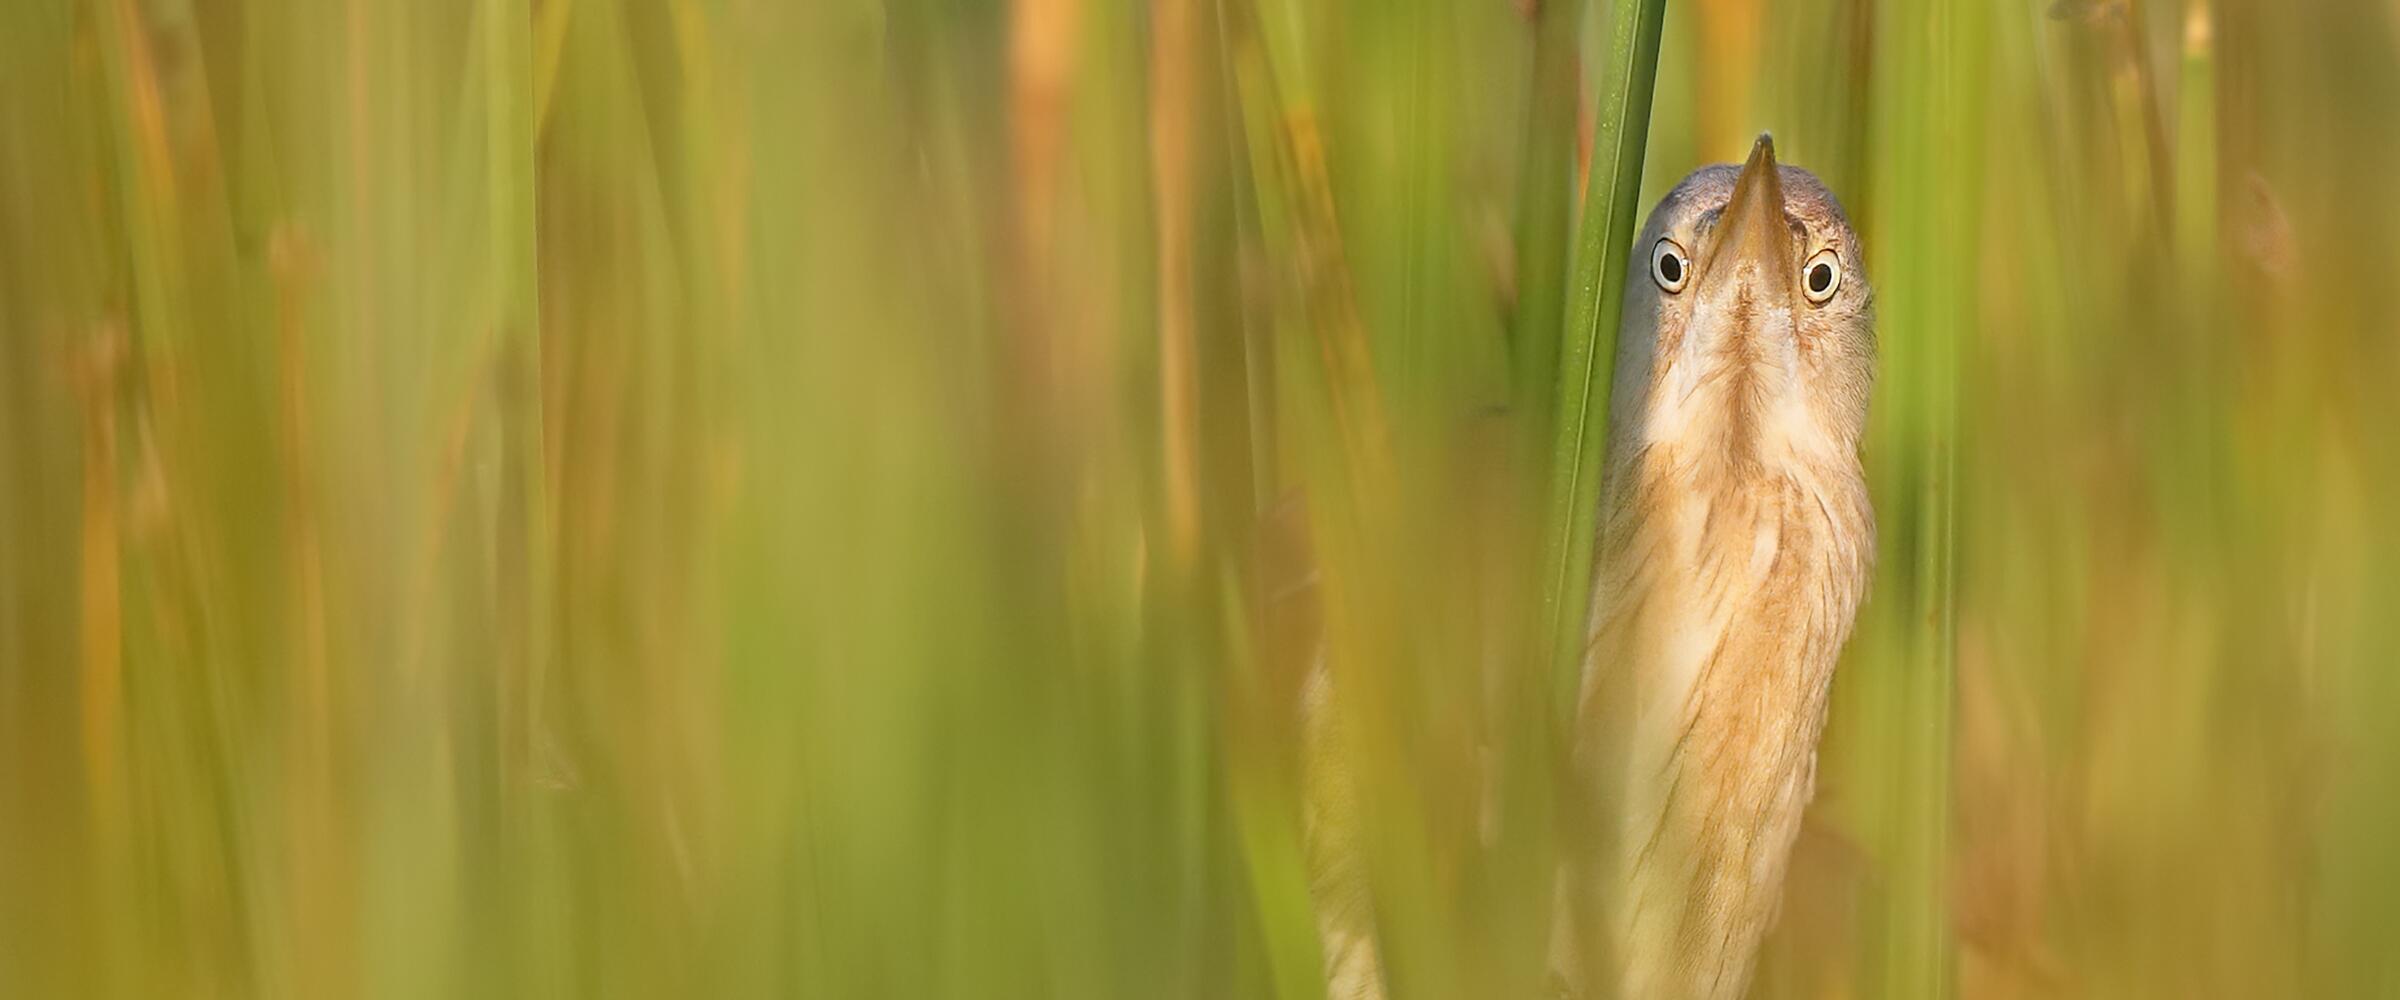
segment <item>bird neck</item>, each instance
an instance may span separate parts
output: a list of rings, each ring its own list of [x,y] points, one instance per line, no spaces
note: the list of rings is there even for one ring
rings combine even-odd
[[[1604,846],[1590,873],[1598,926],[1625,964],[1618,996],[1736,997],[1747,981],[1751,956],[1773,918],[1788,849],[1813,786],[1814,754],[1833,666],[1864,588],[1873,529],[1855,459],[1837,464],[1733,458],[1705,445],[1667,441],[1625,455],[1609,491],[1578,740],[1578,766],[1597,789]],[[1670,967],[1636,961],[1642,955],[1680,956]]]

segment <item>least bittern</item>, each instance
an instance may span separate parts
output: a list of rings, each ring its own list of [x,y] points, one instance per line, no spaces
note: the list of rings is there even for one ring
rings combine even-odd
[[[1875,360],[1872,299],[1856,235],[1830,192],[1809,172],[1776,164],[1770,138],[1760,136],[1746,164],[1704,167],[1687,177],[1656,207],[1635,246],[1618,341],[1589,630],[1574,732],[1571,799],[1552,955],[1560,985],[1578,997],[1662,1000],[1739,997],[1748,986],[1756,951],[1777,913],[1787,861],[1812,791],[1832,672],[1867,586],[1876,540],[1859,454]],[[1343,998],[1381,997],[1384,980],[1354,841],[1354,793],[1327,736],[1312,737],[1312,866],[1331,995]],[[1327,677],[1310,684],[1311,729],[1328,732]]]
[[[1654,211],[1638,242],[1619,335],[1595,583],[1573,751],[1581,838],[1562,873],[1557,951],[1561,971],[1583,997],[1734,998],[1746,990],[1757,948],[1776,916],[1789,854],[1814,787],[1816,751],[1835,665],[1869,581],[1875,527],[1859,455],[1874,367],[1873,296],[1862,269],[1859,240],[1833,197],[1810,172],[1776,164],[1771,139],[1761,136],[1744,166],[1709,166],[1685,178]]]

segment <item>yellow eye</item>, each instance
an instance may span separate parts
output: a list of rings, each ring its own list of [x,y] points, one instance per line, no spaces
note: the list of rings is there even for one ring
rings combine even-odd
[[[1689,264],[1688,257],[1680,246],[1670,239],[1662,238],[1654,245],[1651,262],[1652,276],[1659,287],[1670,294],[1678,292],[1684,287],[1689,277]]]
[[[1831,299],[1840,286],[1841,270],[1838,254],[1832,249],[1827,247],[1811,257],[1803,269],[1803,290],[1809,302],[1821,304]]]

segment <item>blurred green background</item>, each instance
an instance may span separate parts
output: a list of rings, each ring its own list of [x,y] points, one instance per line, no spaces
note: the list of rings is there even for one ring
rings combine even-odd
[[[691,0],[12,0],[0,5],[0,995],[12,997],[1307,997],[1321,992],[1303,831],[1321,809],[1296,708],[1312,669],[1336,678],[1385,958],[1400,996],[1530,996],[1548,916],[1554,681],[1529,641],[1542,478],[1522,442],[1548,440],[1575,215],[1604,68],[1600,0]],[[1866,460],[1882,525],[1877,585],[1837,683],[1818,799],[1756,993],[1771,997],[2400,997],[2400,321],[2400,5],[2386,0],[1679,0],[1668,7],[1640,208],[1695,165],[1738,158],[1761,128],[1844,199],[1864,236],[1881,312],[1882,366]]]

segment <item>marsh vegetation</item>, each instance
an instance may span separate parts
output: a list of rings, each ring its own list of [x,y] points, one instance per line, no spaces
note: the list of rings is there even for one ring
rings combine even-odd
[[[1317,664],[1340,685],[1375,920],[1399,996],[1533,996],[1543,971],[1563,676],[1588,549],[1590,416],[1625,250],[1610,233],[1696,164],[1739,159],[1762,128],[1846,202],[1879,294],[1881,367],[1865,460],[1881,522],[1877,582],[1836,683],[1817,796],[1759,996],[2363,997],[2400,995],[2400,530],[2400,339],[2389,292],[2400,279],[2400,8],[2381,0],[1698,0],[1630,9],[1572,0],[12,0],[0,5],[0,995],[35,997],[355,996],[1314,997],[1322,990],[1301,830],[1313,811],[1295,708]],[[1625,96],[1654,70],[1645,129]]]

